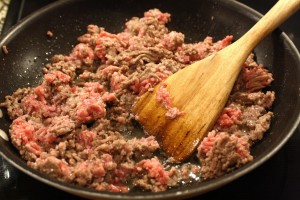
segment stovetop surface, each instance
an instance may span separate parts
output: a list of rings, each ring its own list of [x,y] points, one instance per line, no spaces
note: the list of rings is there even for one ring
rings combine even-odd
[[[221,188],[200,196],[202,200],[208,200],[224,198],[227,199],[251,200],[255,199],[294,200],[300,200],[300,161],[299,157],[300,153],[300,129],[298,128],[294,134],[283,148],[264,164],[253,171],[233,182]],[[0,200],[36,200],[70,199],[79,200],[83,198],[74,196],[49,186],[34,179],[25,174],[9,164],[0,156]],[[10,3],[7,15],[3,28],[2,33],[6,31],[19,20],[28,15],[37,9],[54,1],[55,0],[10,0]],[[288,20],[281,27],[291,39],[300,51],[300,27],[299,25],[300,13],[298,12]],[[264,14],[277,0],[266,0],[262,1],[256,0],[239,0],[243,3]],[[200,197],[196,197],[192,199],[200,199]]]

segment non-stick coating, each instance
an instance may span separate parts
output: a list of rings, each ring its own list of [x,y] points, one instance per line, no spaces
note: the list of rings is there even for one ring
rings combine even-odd
[[[115,33],[123,30],[125,21],[134,16],[142,16],[144,11],[153,8],[158,8],[165,12],[172,13],[172,20],[168,26],[170,30],[180,31],[186,35],[186,42],[203,40],[208,34],[217,40],[229,35],[239,38],[243,34],[259,19],[261,15],[249,8],[235,1],[227,0],[220,0],[216,1],[210,0],[149,0],[145,1],[135,0],[67,0],[57,2],[39,11],[25,19],[1,38],[0,46],[6,45],[10,53],[6,55],[1,51],[0,82],[0,101],[3,101],[5,96],[10,94],[20,87],[35,86],[40,80],[42,76],[41,69],[51,58],[55,54],[68,54],[76,42],[76,38],[85,33],[87,24],[95,24],[105,27],[107,31]],[[16,167],[36,179],[63,190],[81,196],[100,199],[180,199],[198,195],[222,186],[249,172],[270,158],[289,139],[299,122],[300,102],[300,61],[299,54],[289,39],[280,30],[276,30],[259,45],[255,50],[258,62],[266,65],[273,72],[275,80],[270,89],[276,91],[276,99],[273,110],[275,114],[271,127],[263,140],[255,145],[252,151],[254,158],[252,162],[237,170],[220,178],[183,187],[160,193],[140,192],[135,192],[127,194],[116,194],[104,192],[98,192],[58,182],[43,175],[29,168],[19,155],[15,148],[8,142],[0,138],[0,154]],[[8,132],[8,127],[11,122],[4,110],[4,117],[0,122],[0,128]],[[46,34],[49,29],[55,34],[50,39]]]

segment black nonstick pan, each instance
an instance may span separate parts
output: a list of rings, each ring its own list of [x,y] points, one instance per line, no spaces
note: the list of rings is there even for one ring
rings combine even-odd
[[[20,87],[33,86],[39,83],[42,76],[42,68],[51,58],[56,53],[68,54],[77,41],[77,37],[85,33],[87,24],[96,24],[105,28],[110,32],[119,32],[123,30],[124,22],[134,16],[142,16],[144,11],[154,8],[158,8],[164,12],[172,13],[172,21],[168,24],[169,29],[185,33],[187,42],[203,40],[207,35],[213,36],[216,40],[228,35],[232,35],[237,39],[243,34],[261,17],[259,13],[235,1],[227,0],[188,0],[184,1],[176,0],[149,0],[145,1],[133,0],[66,0],[59,1],[44,8],[26,18],[1,37],[0,47],[6,46],[8,50],[7,55],[1,50],[0,59],[0,101]],[[12,144],[0,137],[0,152],[3,157],[14,166],[35,179],[70,193],[91,199],[181,199],[202,194],[220,187],[246,174],[266,161],[280,149],[291,136],[299,123],[300,105],[300,57],[297,50],[289,39],[281,30],[277,29],[260,44],[254,51],[258,62],[267,65],[274,75],[274,81],[270,89],[276,91],[276,100],[273,108],[274,116],[271,126],[264,139],[252,148],[253,161],[237,170],[217,179],[205,181],[159,193],[141,192],[137,191],[126,194],[99,192],[60,182],[50,178],[28,167]],[[0,128],[7,132],[11,122],[8,117],[5,110],[2,110],[4,115],[0,120]],[[55,34],[52,38],[46,37],[48,29]]]

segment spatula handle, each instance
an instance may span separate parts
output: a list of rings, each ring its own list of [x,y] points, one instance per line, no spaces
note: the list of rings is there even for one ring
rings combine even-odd
[[[259,22],[254,25],[250,30],[237,41],[235,42],[239,43],[239,45],[244,47],[247,55],[269,34],[278,27],[288,18],[296,12],[300,7],[300,0],[279,0],[262,18]]]

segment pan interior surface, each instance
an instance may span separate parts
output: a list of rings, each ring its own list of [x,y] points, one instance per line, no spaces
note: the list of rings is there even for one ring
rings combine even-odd
[[[145,11],[156,7],[163,12],[171,13],[171,21],[168,25],[169,30],[181,32],[186,35],[185,42],[194,42],[202,40],[207,36],[213,36],[216,41],[228,35],[232,35],[237,39],[254,25],[261,15],[255,11],[235,1],[219,0],[205,0],[201,1],[195,0],[188,0],[184,2],[177,0],[149,0],[145,1],[131,0],[92,0],[88,1],[82,0],[66,0],[57,2],[41,9],[23,20],[2,36],[0,43],[1,47],[5,45],[9,51],[7,55],[1,52],[0,83],[0,101],[2,102],[5,96],[11,94],[18,88],[34,86],[38,84],[42,76],[42,69],[44,65],[50,62],[51,57],[55,54],[68,54],[77,42],[77,37],[85,33],[87,25],[95,24],[105,28],[109,32],[115,33],[123,31],[125,22],[135,16],[142,16]],[[52,186],[73,194],[91,199],[181,199],[199,195],[218,188],[238,178],[254,169],[267,160],[279,150],[291,136],[299,123],[300,103],[300,57],[298,51],[284,33],[278,29],[269,36],[254,50],[258,63],[262,63],[269,68],[275,79],[270,89],[276,92],[276,99],[273,108],[274,116],[271,126],[264,139],[256,144],[252,149],[253,161],[237,170],[217,179],[206,181],[171,189],[165,192],[154,193],[146,192],[131,192],[127,194],[118,194],[106,192],[98,192],[54,180],[28,167],[12,144],[0,138],[0,152],[3,157],[16,167],[32,177]],[[0,119],[0,128],[8,133],[8,129],[11,122],[3,109],[4,117]],[[54,37],[50,39],[46,34],[49,30],[54,33]]]

